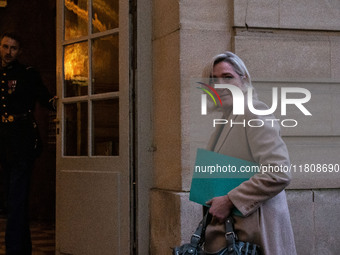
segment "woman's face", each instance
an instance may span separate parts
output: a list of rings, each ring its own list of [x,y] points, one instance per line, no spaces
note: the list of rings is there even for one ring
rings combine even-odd
[[[234,85],[242,89],[244,88],[243,82],[241,77],[235,72],[233,68],[229,63],[225,62],[220,62],[214,66],[212,75],[213,77],[213,83],[216,84],[229,84]],[[216,89],[221,99],[222,103],[222,108],[227,110],[231,108],[233,103],[233,99],[230,90],[226,89]]]

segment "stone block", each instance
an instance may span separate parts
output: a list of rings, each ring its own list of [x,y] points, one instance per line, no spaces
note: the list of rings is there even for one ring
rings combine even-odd
[[[291,171],[293,176],[291,183],[288,188],[291,189],[301,189],[336,188],[340,186],[340,171],[335,172],[335,168],[339,169],[340,138],[338,137],[284,137],[284,141],[286,142],[290,156],[291,162],[293,166]],[[317,172],[317,164],[323,165],[325,172],[323,172],[321,167],[321,172]]]
[[[174,190],[181,190],[181,127],[180,100],[181,96],[179,56],[179,31],[153,41],[153,113],[154,145],[157,149],[154,153],[154,173],[155,187]]]
[[[206,30],[215,31],[231,29],[232,23],[231,19],[232,15],[232,0],[202,0],[198,1],[182,0],[180,3],[180,17],[181,29],[191,29]]]
[[[235,25],[244,27],[246,23],[249,27],[254,27],[277,28],[279,25],[279,0],[250,0],[246,1],[235,1]]]
[[[281,120],[289,119],[293,119],[297,121],[297,125],[294,127],[284,127],[287,126],[294,126],[296,123],[288,121],[288,122],[281,124],[281,132],[283,136],[340,136],[340,113],[338,109],[340,106],[340,78],[338,83],[328,79],[317,81],[295,81],[287,79],[287,81],[262,81],[258,80],[253,82],[255,88],[256,88],[259,98],[270,107],[272,106],[273,90],[275,86],[278,90],[278,102],[277,109],[274,114],[276,118]],[[287,104],[287,115],[282,115],[281,106],[281,87],[294,87],[307,89],[311,94],[311,100],[302,105],[313,115],[309,116],[305,116],[303,112],[295,105]],[[306,96],[301,93],[296,94],[288,93],[287,98],[302,98]]]
[[[234,26],[239,27],[245,27],[246,22],[247,10],[248,0],[237,0],[239,1],[234,1]]]
[[[293,0],[280,0],[280,15],[279,13],[280,20],[280,28],[305,29],[310,29],[314,30],[318,29],[323,30],[339,30],[340,24],[339,15],[340,17],[340,2],[337,0],[301,0],[297,1]]]
[[[335,36],[331,36],[330,38],[331,50],[331,77],[334,79],[338,80],[340,77],[340,71],[339,73],[340,67],[340,37]]]
[[[287,200],[289,208],[291,221],[293,229],[295,242],[298,255],[315,255],[314,230],[314,213],[313,192],[310,190],[286,190]]]
[[[183,193],[185,192],[179,194],[181,203],[181,236],[182,244],[190,242],[190,239],[192,235],[196,229],[203,216],[203,212],[202,205],[189,201],[189,194],[188,192]]]
[[[242,0],[240,1],[234,1],[234,25],[240,27],[245,27],[246,23],[249,27],[272,28],[276,28],[314,30],[339,30],[340,24],[339,18],[340,14],[340,2],[336,0],[272,0],[268,1],[264,0]]]
[[[310,36],[286,34],[287,35],[261,34],[252,32],[245,32],[235,37],[235,51],[245,62],[252,77],[259,80],[264,79],[279,79],[283,80],[288,79],[318,79],[331,78],[330,50],[330,46],[328,37],[318,36]]]
[[[179,10],[179,1],[171,0],[170,1],[166,0],[154,0],[153,3],[152,10],[153,8],[153,38],[158,38],[164,36],[173,32],[177,30],[179,30],[180,25]]]
[[[202,206],[189,201],[188,199],[189,193],[179,193],[168,191],[154,189],[151,193],[151,255],[166,254],[172,254],[170,248],[173,247],[178,246],[189,241],[202,217]]]
[[[150,226],[151,229],[150,252],[151,255],[156,255],[160,254],[169,255],[171,254],[171,247],[178,245],[181,241],[181,206],[180,197],[177,193],[164,191],[165,190],[155,190],[157,189],[151,191]]]
[[[232,35],[226,30],[221,31],[207,30],[183,29],[181,31],[181,36],[180,40],[181,44],[181,68],[182,78],[187,79],[193,77],[201,77],[203,69],[208,62],[216,55],[222,53],[227,50],[231,50],[231,39]]]
[[[340,221],[339,222],[340,214],[340,189],[334,189],[332,190],[314,190],[315,216],[315,236],[316,254],[329,255],[338,254],[340,247],[339,237]]]
[[[279,12],[280,0],[259,0],[261,1],[255,0],[250,0],[248,1],[249,3],[247,9],[247,14],[246,21],[248,26],[253,27],[258,27],[277,28],[279,25]]]

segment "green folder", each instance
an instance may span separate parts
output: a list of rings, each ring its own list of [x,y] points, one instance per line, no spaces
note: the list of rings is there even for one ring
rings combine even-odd
[[[198,149],[197,152],[190,193],[190,200],[197,203],[207,206],[205,203],[214,197],[226,195],[230,191],[242,183],[250,178],[259,171],[259,166],[257,163],[236,158],[203,149]],[[237,210],[232,213],[240,215],[242,214]]]

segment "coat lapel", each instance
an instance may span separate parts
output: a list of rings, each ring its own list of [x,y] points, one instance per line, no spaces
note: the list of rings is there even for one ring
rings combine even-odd
[[[230,114],[228,119],[228,123],[225,125],[219,125],[222,126],[222,130],[216,140],[215,145],[212,151],[219,152],[229,134],[232,128],[231,124],[230,126],[230,121],[233,120],[233,121],[236,119],[237,115]]]
[[[222,125],[217,125],[219,126],[215,127],[215,130],[211,135],[206,149],[210,151],[214,151],[218,138],[219,138],[224,126]]]

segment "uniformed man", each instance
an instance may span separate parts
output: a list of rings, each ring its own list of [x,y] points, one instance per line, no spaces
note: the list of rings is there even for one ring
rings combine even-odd
[[[1,62],[0,73],[0,164],[6,175],[7,181],[7,205],[6,242],[6,255],[31,255],[32,249],[29,226],[28,208],[29,186],[34,159],[38,155],[40,147],[36,124],[32,116],[36,102],[37,102],[53,111],[55,98],[50,95],[46,87],[44,86],[39,74],[35,69],[20,64],[17,59],[22,50],[22,43],[18,36],[14,33],[5,33],[1,36],[0,53]]]

